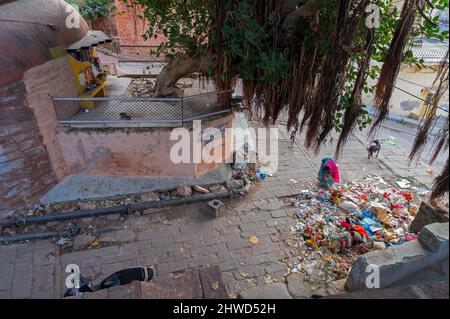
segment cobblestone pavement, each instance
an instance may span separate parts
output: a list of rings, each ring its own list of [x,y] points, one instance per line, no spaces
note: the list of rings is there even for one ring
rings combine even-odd
[[[114,217],[83,220],[79,223],[87,223],[100,229],[107,224],[116,230],[99,235],[100,248],[87,250],[62,250],[50,241],[38,241],[20,244],[0,246],[0,298],[62,298],[65,287],[65,267],[72,263],[79,265],[83,275],[97,283],[113,272],[125,267],[138,265],[155,266],[157,277],[171,276],[172,273],[199,266],[218,264],[230,292],[237,292],[265,284],[264,276],[269,273],[276,281],[283,282],[287,267],[286,262],[289,258],[289,247],[285,246],[281,234],[295,223],[292,208],[283,207],[278,197],[297,193],[310,182],[315,182],[316,170],[322,156],[334,154],[333,144],[328,145],[316,156],[307,153],[297,145],[292,149],[288,148],[288,134],[282,127],[279,142],[279,171],[256,186],[246,198],[225,200],[227,209],[224,215],[216,219],[208,218],[204,211],[205,204],[195,204],[167,209],[147,210],[143,216],[135,215],[112,221]],[[379,159],[368,160],[364,145],[357,138],[351,137],[339,162],[343,180],[355,179],[372,172],[387,179],[397,178]],[[260,240],[259,245],[252,245],[248,240],[255,234]],[[388,161],[391,153],[383,152]]]

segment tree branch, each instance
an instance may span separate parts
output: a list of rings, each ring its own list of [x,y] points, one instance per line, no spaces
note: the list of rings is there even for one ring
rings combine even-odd
[[[423,18],[429,23],[434,26],[438,26],[438,24],[434,23],[436,22],[431,21],[429,17],[427,17],[423,10],[424,8],[424,6],[420,7],[419,2],[417,5],[417,9],[419,13],[422,17]]]

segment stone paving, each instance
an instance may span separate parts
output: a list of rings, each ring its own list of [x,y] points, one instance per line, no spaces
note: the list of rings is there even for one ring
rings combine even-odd
[[[278,197],[298,193],[311,182],[315,183],[316,170],[322,157],[334,155],[333,145],[328,145],[316,156],[307,153],[297,145],[292,150],[288,146],[288,133],[282,127],[279,142],[279,171],[256,186],[246,198],[225,200],[226,212],[216,220],[207,216],[204,203],[146,211],[143,216],[137,215],[118,218],[101,218],[78,221],[101,229],[106,224],[113,225],[114,231],[101,234],[98,238],[102,246],[96,249],[64,250],[59,248],[51,241],[37,241],[28,243],[0,246],[0,298],[62,298],[65,288],[65,267],[72,263],[79,265],[82,274],[97,283],[113,272],[129,266],[155,266],[157,277],[170,277],[174,273],[199,266],[219,265],[229,292],[235,293],[266,284],[265,277],[268,273],[278,282],[285,282],[284,275],[287,271],[286,261],[289,257],[289,249],[283,242],[282,233],[295,224],[293,208],[284,207]],[[371,172],[388,179],[396,179],[397,175],[378,159],[368,160],[364,145],[357,138],[351,137],[338,164],[344,180],[355,179]],[[252,245],[248,239],[255,234],[259,239],[259,245]],[[83,236],[75,240],[82,244]]]

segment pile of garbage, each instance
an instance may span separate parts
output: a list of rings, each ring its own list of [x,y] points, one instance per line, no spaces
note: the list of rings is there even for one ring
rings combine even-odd
[[[296,212],[297,221],[295,226],[291,227],[290,237],[299,243],[299,247],[305,248],[298,257],[299,263],[291,266],[291,272],[304,272],[308,281],[328,283],[335,280],[343,279],[347,276],[351,266],[358,256],[373,250],[382,250],[392,245],[399,245],[407,241],[416,239],[416,234],[410,230],[410,226],[418,209],[414,196],[411,192],[391,187],[381,178],[374,175],[370,175],[361,182],[352,182],[337,186],[330,190],[314,187],[303,191],[297,196],[290,199],[291,204],[298,208]]]

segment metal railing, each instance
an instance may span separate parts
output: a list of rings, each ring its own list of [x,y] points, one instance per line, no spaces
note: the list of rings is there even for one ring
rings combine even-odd
[[[160,62],[162,63],[167,62],[165,55],[163,54],[158,55],[157,52],[158,46],[132,45],[119,45],[117,48],[118,63],[137,62],[144,62],[142,63],[151,62]]]
[[[230,112],[230,109],[221,105],[219,97],[222,94],[229,94],[230,90],[223,92],[213,92],[177,98],[159,98],[119,96],[87,98],[71,97],[52,97],[57,118],[60,124],[83,125],[85,124],[107,126],[111,125],[118,126],[149,126],[154,125],[179,126],[194,120],[216,116]]]

